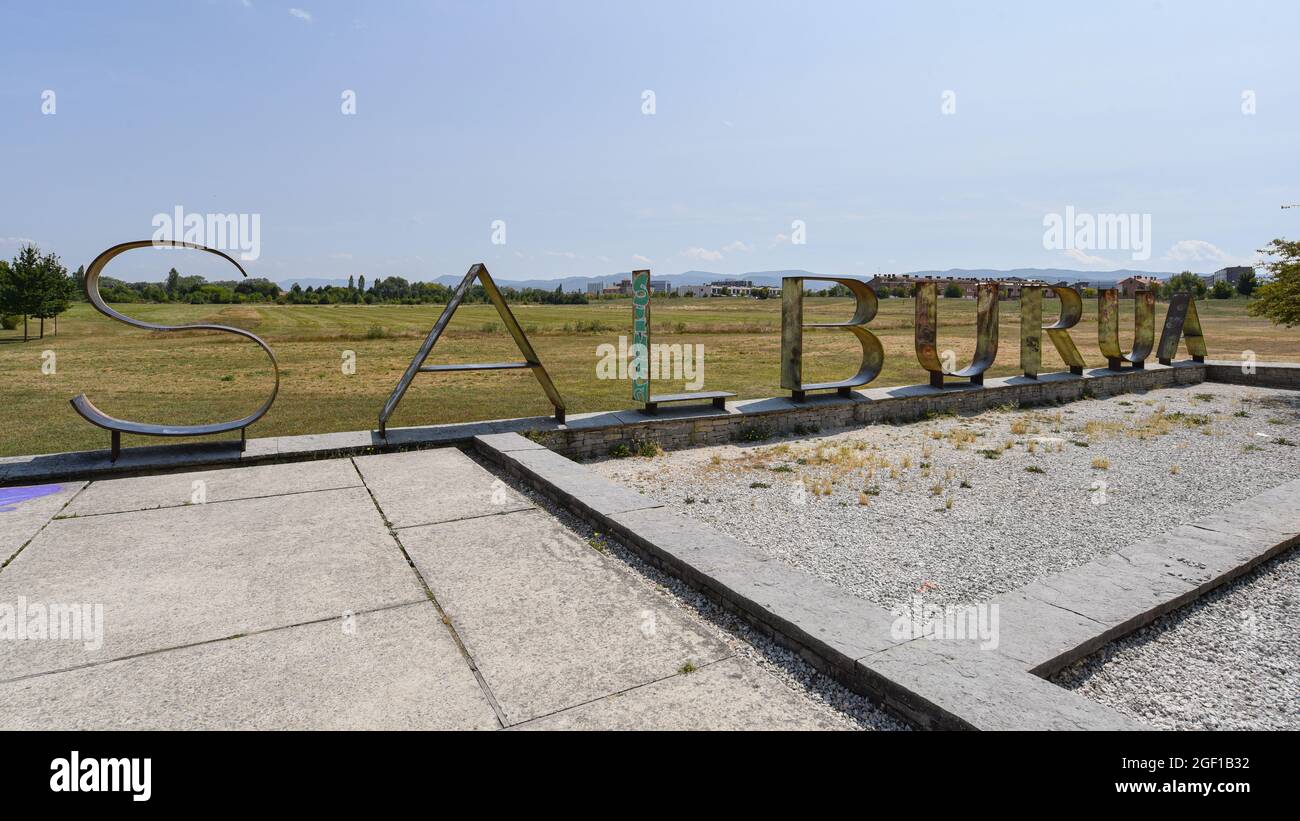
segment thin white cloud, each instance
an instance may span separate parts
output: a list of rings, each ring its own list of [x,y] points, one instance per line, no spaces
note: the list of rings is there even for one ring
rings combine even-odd
[[[576,252],[568,251],[542,251],[544,256],[560,257],[571,260],[579,258],[579,256]]]
[[[313,21],[312,15],[309,11],[299,8],[293,7],[288,10],[289,14],[294,17],[309,23]]]
[[[1111,262],[1101,257],[1090,255],[1080,249],[1075,248],[1063,252],[1065,256],[1069,257],[1074,262],[1085,265],[1098,266],[1110,266]]]
[[[1229,263],[1234,261],[1233,257],[1211,243],[1200,240],[1179,240],[1166,252],[1163,259],[1175,262],[1204,262]]]
[[[692,247],[681,252],[681,256],[698,261],[713,262],[719,261],[723,259],[723,254],[719,251],[711,250],[698,247]]]
[[[753,250],[752,246],[738,240],[723,247],[723,252],[748,252]]]
[[[40,245],[37,241],[33,239],[25,237],[0,237],[0,246],[12,246],[35,245]]]
[[[644,264],[649,264],[653,261],[644,255],[636,254],[631,257],[635,261]]]

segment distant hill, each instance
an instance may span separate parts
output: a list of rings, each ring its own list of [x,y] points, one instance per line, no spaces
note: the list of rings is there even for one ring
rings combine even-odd
[[[1124,269],[1108,271],[1086,271],[1052,268],[982,269],[954,269],[905,272],[906,276],[942,278],[986,278],[991,279],[1015,277],[1043,280],[1050,283],[1086,281],[1096,285],[1106,285],[1134,276],[1146,276],[1167,279],[1177,273]],[[690,270],[677,274],[655,275],[654,280],[670,282],[672,287],[703,284],[724,279],[753,281],[755,285],[778,285],[785,276],[819,276],[806,270],[781,270],[726,274],[696,270]],[[619,272],[601,276],[572,276],[559,278],[514,280],[496,279],[499,285],[517,288],[533,288],[553,290],[559,285],[566,291],[585,291],[588,285],[594,283],[614,284],[631,276],[630,272]],[[301,277],[281,280],[278,284],[287,290],[296,282],[304,288],[330,285],[345,287],[348,279]],[[433,282],[449,286],[457,285],[464,275],[442,275],[434,278]],[[422,278],[407,276],[412,282]],[[841,274],[823,274],[827,276],[846,276]],[[367,274],[367,283],[375,279]],[[859,276],[868,281],[872,276]]]

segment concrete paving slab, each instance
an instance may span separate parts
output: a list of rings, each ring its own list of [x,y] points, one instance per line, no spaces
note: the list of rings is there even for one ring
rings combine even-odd
[[[1020,661],[1025,669],[1039,675],[1047,675],[1104,645],[1108,626],[1071,611],[1029,596],[1020,591],[1013,591],[995,600],[999,615],[999,635],[998,652]]]
[[[68,517],[226,501],[359,486],[363,483],[348,459],[339,459],[245,467],[197,472],[189,472],[96,481],[75,499],[60,515]]]
[[[699,667],[730,655],[728,648],[630,574],[541,511],[525,511],[404,530],[399,537],[458,632],[512,725],[670,676],[689,662]]]
[[[618,534],[667,564],[673,573],[697,587],[712,590],[732,604],[802,645],[813,647],[822,661],[852,668],[853,660],[896,644],[889,633],[893,618],[885,609],[817,579],[782,562],[764,557],[753,549],[689,517],[661,508],[621,513],[610,517]]]
[[[675,731],[708,730],[828,730],[841,728],[798,697],[774,677],[745,660],[734,657],[707,666],[688,674],[681,674],[557,713],[520,725],[518,729],[537,730],[652,730]]]
[[[468,518],[485,516],[532,508],[530,502],[454,447],[357,457],[355,461],[370,491],[394,528],[404,528]]]
[[[500,726],[479,684],[431,602],[355,615],[349,633],[341,619],[292,627],[0,684],[0,730],[111,730],[134,729],[179,730],[404,730],[493,729]]]
[[[277,497],[52,521],[0,574],[0,602],[48,605],[102,605],[102,646],[80,640],[0,641],[0,679],[8,679],[256,631],[425,599],[424,593],[363,487]]]
[[[0,488],[0,566],[25,544],[85,486],[86,482],[71,482],[6,488]]]

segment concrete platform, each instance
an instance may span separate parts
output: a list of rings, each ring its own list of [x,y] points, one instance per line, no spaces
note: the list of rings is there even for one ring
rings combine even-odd
[[[10,490],[0,513],[0,545],[9,564],[0,569],[0,729],[492,729],[534,722],[533,728],[820,728],[829,724],[826,711],[732,651],[693,616],[677,608],[619,563],[600,553],[458,450],[426,451],[170,474]],[[192,504],[196,483],[202,483],[207,501]]]

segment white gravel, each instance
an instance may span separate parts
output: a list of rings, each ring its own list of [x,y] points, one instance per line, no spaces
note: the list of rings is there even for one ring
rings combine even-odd
[[[1053,680],[1109,707],[1163,729],[1300,730],[1300,637],[1295,630],[1300,620],[1300,552],[1293,550],[1240,579],[1118,641],[1064,671]]]
[[[1009,409],[898,426],[878,425],[800,439],[689,449],[651,458],[608,459],[589,464],[594,471],[639,490],[768,554],[885,607],[899,607],[919,590],[934,604],[977,603],[1209,514],[1300,475],[1300,429],[1300,398],[1295,393],[1217,384],[1204,384],[1026,410]]]
[[[599,534],[591,525],[474,454],[469,453],[473,459],[540,508],[544,509],[583,540],[600,544],[607,555],[629,568],[637,578],[663,598],[666,604],[692,614],[710,633],[723,642],[738,656],[748,660],[775,677],[827,718],[846,729],[883,730],[908,730],[910,726],[890,715],[866,698],[851,691],[817,671],[797,656],[751,628],[748,624],[676,578],[646,563],[632,549],[605,534]]]

